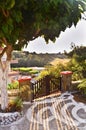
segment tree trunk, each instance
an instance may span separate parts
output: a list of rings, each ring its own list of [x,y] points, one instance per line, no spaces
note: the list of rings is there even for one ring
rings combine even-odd
[[[1,94],[1,109],[4,110],[8,107],[8,96],[7,89],[7,85],[8,81],[7,83],[8,79],[8,75],[10,63],[10,61],[4,61],[6,62],[1,63],[3,62],[0,62],[0,76],[1,74],[0,80]]]

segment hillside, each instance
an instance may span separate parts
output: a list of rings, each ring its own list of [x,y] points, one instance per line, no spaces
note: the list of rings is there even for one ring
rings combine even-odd
[[[18,61],[18,63],[14,64],[16,63],[12,63],[11,66],[14,67],[35,67],[35,66],[39,67],[43,67],[48,64],[50,64],[54,65],[58,63],[59,62],[63,62],[63,58],[64,59],[64,63],[65,63],[69,60],[65,59],[66,58],[68,57],[66,56],[65,55],[60,53],[54,54],[55,53],[49,54],[48,53],[42,54],[43,53],[38,54],[34,52],[35,53],[23,52],[16,52],[14,51],[12,55],[12,59],[15,60],[17,59]]]

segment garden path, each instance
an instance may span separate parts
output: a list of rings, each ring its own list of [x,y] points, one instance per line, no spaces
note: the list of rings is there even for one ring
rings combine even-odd
[[[56,94],[51,96],[38,99],[37,99],[32,103],[28,102],[24,102],[25,109],[24,110],[24,116],[20,119],[17,121],[13,123],[8,125],[0,126],[0,130],[86,130],[86,104],[81,102],[78,102],[74,100],[74,96],[70,93],[68,92],[66,92],[58,96]]]

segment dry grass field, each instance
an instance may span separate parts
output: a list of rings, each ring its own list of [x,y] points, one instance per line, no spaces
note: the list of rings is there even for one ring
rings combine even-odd
[[[54,60],[49,63],[55,66],[59,64],[61,64],[65,65],[71,60],[69,59],[64,59],[66,58],[61,59],[59,58],[55,58]]]

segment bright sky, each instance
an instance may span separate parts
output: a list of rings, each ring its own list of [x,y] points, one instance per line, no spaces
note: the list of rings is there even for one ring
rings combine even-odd
[[[36,39],[33,41],[29,42],[28,46],[24,50],[31,52],[42,53],[53,53],[64,52],[65,49],[68,53],[70,51],[71,49],[70,50],[71,45],[70,45],[72,42],[79,46],[81,45],[86,46],[86,21],[82,19],[83,20],[79,21],[76,27],[72,26],[71,28],[68,28],[64,31],[66,32],[61,32],[60,36],[58,37],[60,38],[57,38],[55,43],[54,43],[50,41],[47,45],[44,39],[40,37]]]

